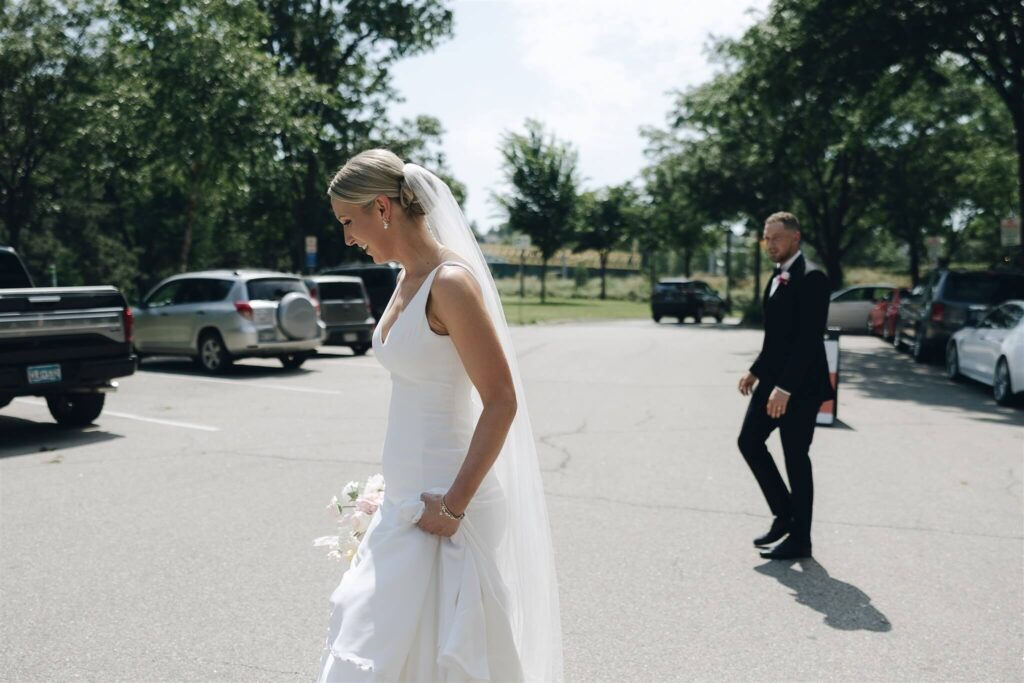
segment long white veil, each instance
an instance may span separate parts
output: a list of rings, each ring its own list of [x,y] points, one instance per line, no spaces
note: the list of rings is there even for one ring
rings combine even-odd
[[[456,253],[470,265],[481,287],[488,313],[498,334],[512,374],[519,408],[494,469],[505,495],[509,528],[497,556],[498,566],[508,591],[513,631],[527,681],[562,681],[563,672],[560,612],[549,520],[534,439],[516,356],[498,292],[484,257],[465,217],[447,184],[434,174],[415,164],[406,164],[404,168],[405,181],[425,211],[428,227],[439,242]]]

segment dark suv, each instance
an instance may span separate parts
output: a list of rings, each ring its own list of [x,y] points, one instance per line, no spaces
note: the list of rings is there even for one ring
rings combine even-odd
[[[901,306],[893,344],[898,348],[908,346],[915,360],[924,362],[945,348],[948,339],[972,317],[1009,299],[1024,299],[1024,274],[1011,272],[938,270],[928,274],[923,282]]]
[[[327,344],[349,346],[355,355],[364,355],[372,346],[372,336],[376,321],[371,312],[370,299],[363,281],[359,277],[336,275],[308,275],[304,280],[313,298],[320,303],[321,318],[326,326]]]
[[[400,268],[394,264],[360,263],[347,263],[320,271],[325,275],[341,275],[358,276],[363,280],[370,297],[372,316],[379,321],[396,288],[398,275]]]
[[[713,316],[717,322],[722,322],[726,309],[726,304],[716,291],[703,281],[678,278],[666,278],[659,281],[652,292],[651,301],[652,317],[655,322],[659,322],[663,316],[674,317],[681,323],[688,317],[693,317],[695,323],[700,323],[704,316]]]

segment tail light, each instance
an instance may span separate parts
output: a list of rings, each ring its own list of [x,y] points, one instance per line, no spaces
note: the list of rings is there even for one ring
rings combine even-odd
[[[124,307],[123,324],[126,343],[131,343],[133,340],[133,334],[134,318],[130,307]]]
[[[308,287],[310,295],[311,300],[314,304],[317,315],[320,316],[321,312],[321,305],[320,305],[318,288],[319,287],[315,286]]]
[[[944,304],[938,302],[934,302],[931,307],[930,318],[932,322],[941,323],[944,321],[946,311]]]
[[[254,316],[252,306],[248,301],[235,301],[234,305],[237,313],[247,320],[251,322],[254,320]]]

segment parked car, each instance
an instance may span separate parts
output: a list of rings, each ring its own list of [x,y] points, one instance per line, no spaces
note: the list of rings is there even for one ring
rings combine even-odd
[[[371,347],[376,320],[371,311],[370,298],[362,279],[354,276],[328,275],[307,276],[304,281],[314,300],[318,302],[322,319],[326,327],[326,344],[349,346],[356,355],[364,355]]]
[[[1024,391],[1024,299],[1005,302],[985,315],[979,323],[969,320],[965,327],[954,333],[946,347],[946,371],[949,378],[955,380],[962,375],[992,386],[994,399],[1001,405],[1009,404],[1017,393]]]
[[[945,349],[950,336],[964,325],[970,315],[979,313],[1010,299],[1024,299],[1024,273],[989,271],[963,271],[942,269],[928,274],[922,284],[919,294],[909,298],[902,304],[893,344],[898,348],[909,347],[915,360],[923,362]]]
[[[872,285],[854,285],[831,293],[827,322],[829,328],[836,327],[845,333],[857,332],[862,333],[866,328],[868,317],[874,307],[889,296],[896,287],[886,284],[876,284]]]
[[[397,280],[400,267],[393,263],[378,264],[358,262],[360,263],[348,263],[322,270],[322,274],[359,276],[363,281],[370,296],[372,316],[379,321],[397,286]]]
[[[655,322],[659,322],[663,316],[676,317],[681,324],[686,317],[693,317],[695,323],[700,323],[704,316],[713,316],[718,323],[722,321],[726,311],[726,302],[704,281],[679,278],[663,278],[656,284],[651,297],[652,318]]]
[[[272,271],[248,270],[217,270],[176,275],[159,283],[134,310],[136,326],[134,345],[139,355],[184,355],[192,357],[202,369],[213,374],[226,371],[235,359],[246,357],[277,357],[285,368],[299,368],[324,340],[326,328],[303,280],[298,276]]]
[[[106,394],[117,390],[115,379],[134,374],[136,361],[131,348],[133,324],[132,312],[121,292],[113,286],[85,287],[35,288],[19,256],[10,247],[0,247],[0,409],[19,396],[36,396],[44,398],[51,414],[60,426],[84,426],[96,420],[103,410]]]
[[[895,288],[883,300],[878,302],[871,310],[868,317],[868,333],[878,336],[885,340],[890,340],[894,334],[901,300],[910,295],[910,290],[905,288]]]

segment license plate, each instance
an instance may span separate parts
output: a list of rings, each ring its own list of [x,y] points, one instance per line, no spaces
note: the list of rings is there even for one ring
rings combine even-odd
[[[57,383],[62,381],[61,365],[57,364],[33,366],[27,367],[27,376],[29,384],[36,384]]]
[[[276,341],[277,338],[276,331],[272,329],[267,330],[260,330],[259,333],[259,338],[258,336],[260,342],[271,342]]]
[[[344,333],[343,336],[343,340],[347,342],[356,341],[358,340],[358,335],[355,333]]]

